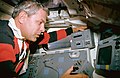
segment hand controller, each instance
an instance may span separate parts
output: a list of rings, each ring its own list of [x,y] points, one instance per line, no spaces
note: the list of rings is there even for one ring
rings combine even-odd
[[[80,60],[76,62],[73,67],[73,71],[69,74],[75,75],[73,74],[83,73],[87,75],[91,78],[93,73],[94,69],[91,64],[92,63],[90,63],[86,60],[82,61]]]

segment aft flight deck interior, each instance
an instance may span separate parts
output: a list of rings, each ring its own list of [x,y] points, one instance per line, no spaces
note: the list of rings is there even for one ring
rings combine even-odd
[[[70,72],[74,75],[76,73],[83,73],[89,76],[89,78],[119,78],[120,70],[120,7],[120,0],[35,0],[39,2],[45,7],[48,8],[49,12],[48,18],[46,24],[45,23],[46,32],[50,32],[55,31],[61,29],[65,29],[68,27],[76,27],[80,25],[87,25],[88,27],[87,29],[83,31],[79,31],[70,35],[63,39],[58,41],[38,46],[32,48],[35,52],[30,54],[30,57],[27,72],[20,76],[20,78],[60,78],[63,73],[73,65],[79,68],[73,72]],[[14,5],[24,0],[0,0],[0,20],[7,20],[12,17],[11,16],[12,10],[13,12]]]

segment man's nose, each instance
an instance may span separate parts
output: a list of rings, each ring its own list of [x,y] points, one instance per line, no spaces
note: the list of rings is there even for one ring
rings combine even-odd
[[[40,31],[45,32],[45,28],[43,27],[44,28]]]
[[[45,30],[44,23],[40,28],[40,32],[44,32]]]

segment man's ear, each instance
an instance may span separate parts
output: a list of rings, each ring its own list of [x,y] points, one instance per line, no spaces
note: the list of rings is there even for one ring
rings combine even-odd
[[[24,21],[26,20],[28,16],[26,12],[25,11],[21,11],[19,14],[19,18],[18,16],[19,20],[20,23],[26,22]]]

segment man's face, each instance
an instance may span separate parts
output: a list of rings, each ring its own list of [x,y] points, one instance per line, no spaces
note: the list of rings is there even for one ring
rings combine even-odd
[[[46,22],[47,13],[42,9],[38,10],[34,15],[28,16],[26,18],[26,19],[23,24],[21,28],[22,36],[26,38],[25,39],[32,41],[37,41],[35,40],[39,37],[40,33],[45,31],[44,25]]]

